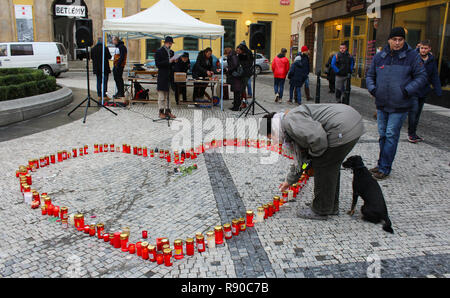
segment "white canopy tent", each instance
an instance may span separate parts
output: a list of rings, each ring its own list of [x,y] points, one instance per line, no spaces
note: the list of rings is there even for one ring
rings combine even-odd
[[[201,39],[205,39],[214,40],[218,38],[222,38],[221,42],[222,54],[224,49],[224,27],[220,25],[211,24],[203,22],[187,14],[177,7],[169,0],[161,0],[151,7],[134,15],[118,19],[106,19],[103,23],[103,36],[107,33],[114,34],[127,39],[153,38],[164,39],[167,35],[174,38],[183,37],[193,37]],[[223,67],[221,67],[221,94],[220,96],[221,108],[223,111]],[[103,103],[103,97],[104,89],[102,92],[102,105]],[[103,49],[105,48],[103,37]]]

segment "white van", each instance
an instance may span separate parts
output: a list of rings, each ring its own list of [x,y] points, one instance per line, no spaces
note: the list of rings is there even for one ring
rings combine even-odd
[[[57,76],[63,72],[68,72],[68,67],[67,52],[63,45],[63,44],[55,42],[11,42],[1,43],[0,41],[0,68],[35,68],[42,69],[46,75],[50,75]]]

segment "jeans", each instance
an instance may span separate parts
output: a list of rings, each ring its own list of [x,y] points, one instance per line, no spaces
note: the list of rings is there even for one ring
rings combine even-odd
[[[379,143],[380,151],[378,163],[378,170],[386,175],[390,174],[392,166],[395,156],[400,135],[401,128],[404,121],[408,113],[407,112],[399,113],[391,113],[385,112],[381,110],[377,110],[377,118],[379,137]]]
[[[252,77],[248,80],[247,85],[247,94],[248,96],[252,96],[252,84],[253,80]]]
[[[416,132],[420,117],[426,98],[427,97],[419,97],[414,100],[414,103],[411,109],[408,114],[408,136],[412,137],[416,136]]]
[[[114,67],[113,70],[113,76],[116,83],[117,89],[117,96],[119,97],[123,97],[124,95],[124,87],[123,72],[124,68],[122,67]]]
[[[294,90],[296,91],[297,95],[297,101],[300,106],[301,102],[301,86],[295,87],[297,86],[291,85],[290,86],[290,97],[289,101],[292,102],[294,97]]]
[[[275,94],[279,94],[279,99],[282,99],[284,90],[285,79],[278,78],[274,78],[274,90]]]
[[[305,82],[304,81],[305,87],[305,88],[309,88],[309,78],[307,75]]]
[[[347,77],[343,76],[340,76],[336,75],[335,80],[335,89],[336,101],[337,103],[341,103],[342,102],[341,98],[345,91],[345,82]]]
[[[98,73],[100,74],[96,74],[97,78],[97,94],[100,99],[102,95],[102,73]],[[104,88],[104,92],[103,94],[105,98],[108,86],[108,78],[109,74],[105,72],[104,75],[104,83],[103,81]]]

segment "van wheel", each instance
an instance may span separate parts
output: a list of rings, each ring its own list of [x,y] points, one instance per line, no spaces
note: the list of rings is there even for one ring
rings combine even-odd
[[[48,66],[44,65],[45,66],[40,66],[39,69],[41,69],[44,73],[46,75],[53,75],[53,73],[52,69]]]

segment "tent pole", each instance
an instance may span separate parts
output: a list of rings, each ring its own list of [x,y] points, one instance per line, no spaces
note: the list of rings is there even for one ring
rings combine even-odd
[[[221,105],[221,111],[223,111],[223,70],[224,72],[223,67],[224,58],[223,60],[224,46],[224,35],[222,35],[221,42],[221,51],[222,57],[221,74],[221,95],[220,99]]]
[[[130,75],[130,69],[128,64],[129,62],[129,58],[127,54],[127,59],[128,57],[126,64],[128,69],[127,74],[127,79]],[[128,31],[126,35],[126,39],[127,45],[126,44],[127,49],[127,53],[128,51]]]
[[[104,60],[105,54],[105,32],[102,30],[102,66],[102,92],[101,96],[102,100],[102,105],[104,105],[104,94],[105,92],[104,87],[105,89],[104,83],[105,79],[104,78],[105,58]]]

